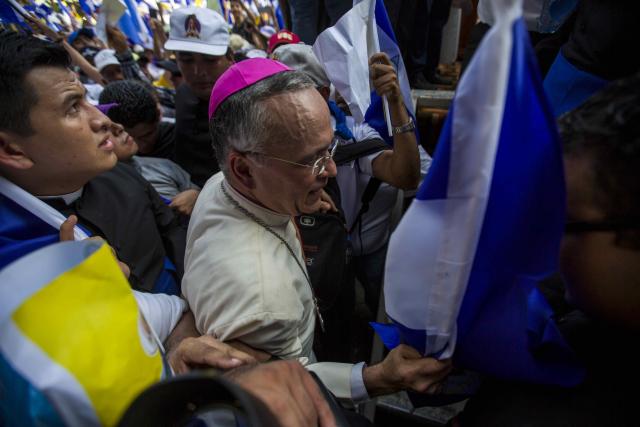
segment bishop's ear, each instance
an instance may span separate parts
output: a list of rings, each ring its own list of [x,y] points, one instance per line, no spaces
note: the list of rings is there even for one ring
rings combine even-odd
[[[232,175],[236,182],[248,189],[255,189],[255,181],[254,168],[257,166],[248,158],[246,154],[232,150],[228,157],[227,162],[228,171]]]

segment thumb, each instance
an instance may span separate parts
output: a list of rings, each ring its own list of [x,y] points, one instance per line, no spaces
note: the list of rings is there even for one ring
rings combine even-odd
[[[77,218],[75,215],[71,215],[60,225],[60,241],[71,241],[75,240],[74,235],[74,228],[77,223]]]

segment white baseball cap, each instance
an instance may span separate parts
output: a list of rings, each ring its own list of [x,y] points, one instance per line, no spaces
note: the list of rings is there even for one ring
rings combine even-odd
[[[301,43],[296,44],[287,44],[281,45],[275,49],[272,55],[272,59],[276,60],[286,65],[295,70],[304,72],[313,80],[317,87],[330,87],[331,83],[325,71],[315,55],[311,46]]]
[[[225,55],[228,49],[229,43],[229,27],[222,16],[217,12],[206,8],[192,6],[177,9],[172,12],[170,19],[170,31],[169,38],[163,47],[167,50],[191,52],[217,56]]]
[[[96,54],[94,58],[94,64],[98,71],[102,71],[106,67],[110,65],[121,65],[115,55],[115,51],[111,49],[103,49]]]

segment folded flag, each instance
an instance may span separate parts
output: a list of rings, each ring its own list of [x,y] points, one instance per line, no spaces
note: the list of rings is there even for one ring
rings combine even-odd
[[[386,262],[385,287],[386,310],[393,325],[375,325],[389,347],[405,341],[424,354],[444,358],[453,357],[459,366],[506,379],[570,386],[581,382],[583,371],[555,325],[551,309],[535,285],[557,269],[557,258],[565,220],[565,192],[562,160],[555,120],[545,95],[522,15],[522,1],[496,0],[495,7],[502,13],[485,37],[461,80],[438,145],[431,168],[414,201],[391,238]]]
[[[314,44],[313,49],[331,82],[346,101],[355,120],[359,123],[365,121],[372,127],[391,145],[392,141],[385,116],[383,99],[378,96],[370,85],[368,60],[374,53],[385,52],[395,66],[406,109],[415,121],[415,117],[410,87],[402,57],[385,8],[383,0],[363,0],[354,2],[354,7],[339,19],[337,23],[320,34]]]
[[[45,247],[16,261],[0,271],[0,384],[3,390],[9,390],[0,401],[0,418],[9,425],[71,425],[84,426],[115,425],[123,413],[140,392],[162,378],[164,366],[156,339],[138,309],[136,299],[107,245],[93,241],[65,242]]]

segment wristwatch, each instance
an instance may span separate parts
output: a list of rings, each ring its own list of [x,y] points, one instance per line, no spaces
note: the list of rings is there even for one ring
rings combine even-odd
[[[409,118],[409,120],[406,124],[399,126],[393,127],[392,130],[392,135],[394,136],[400,134],[414,131],[416,127],[414,122],[412,118]]]

